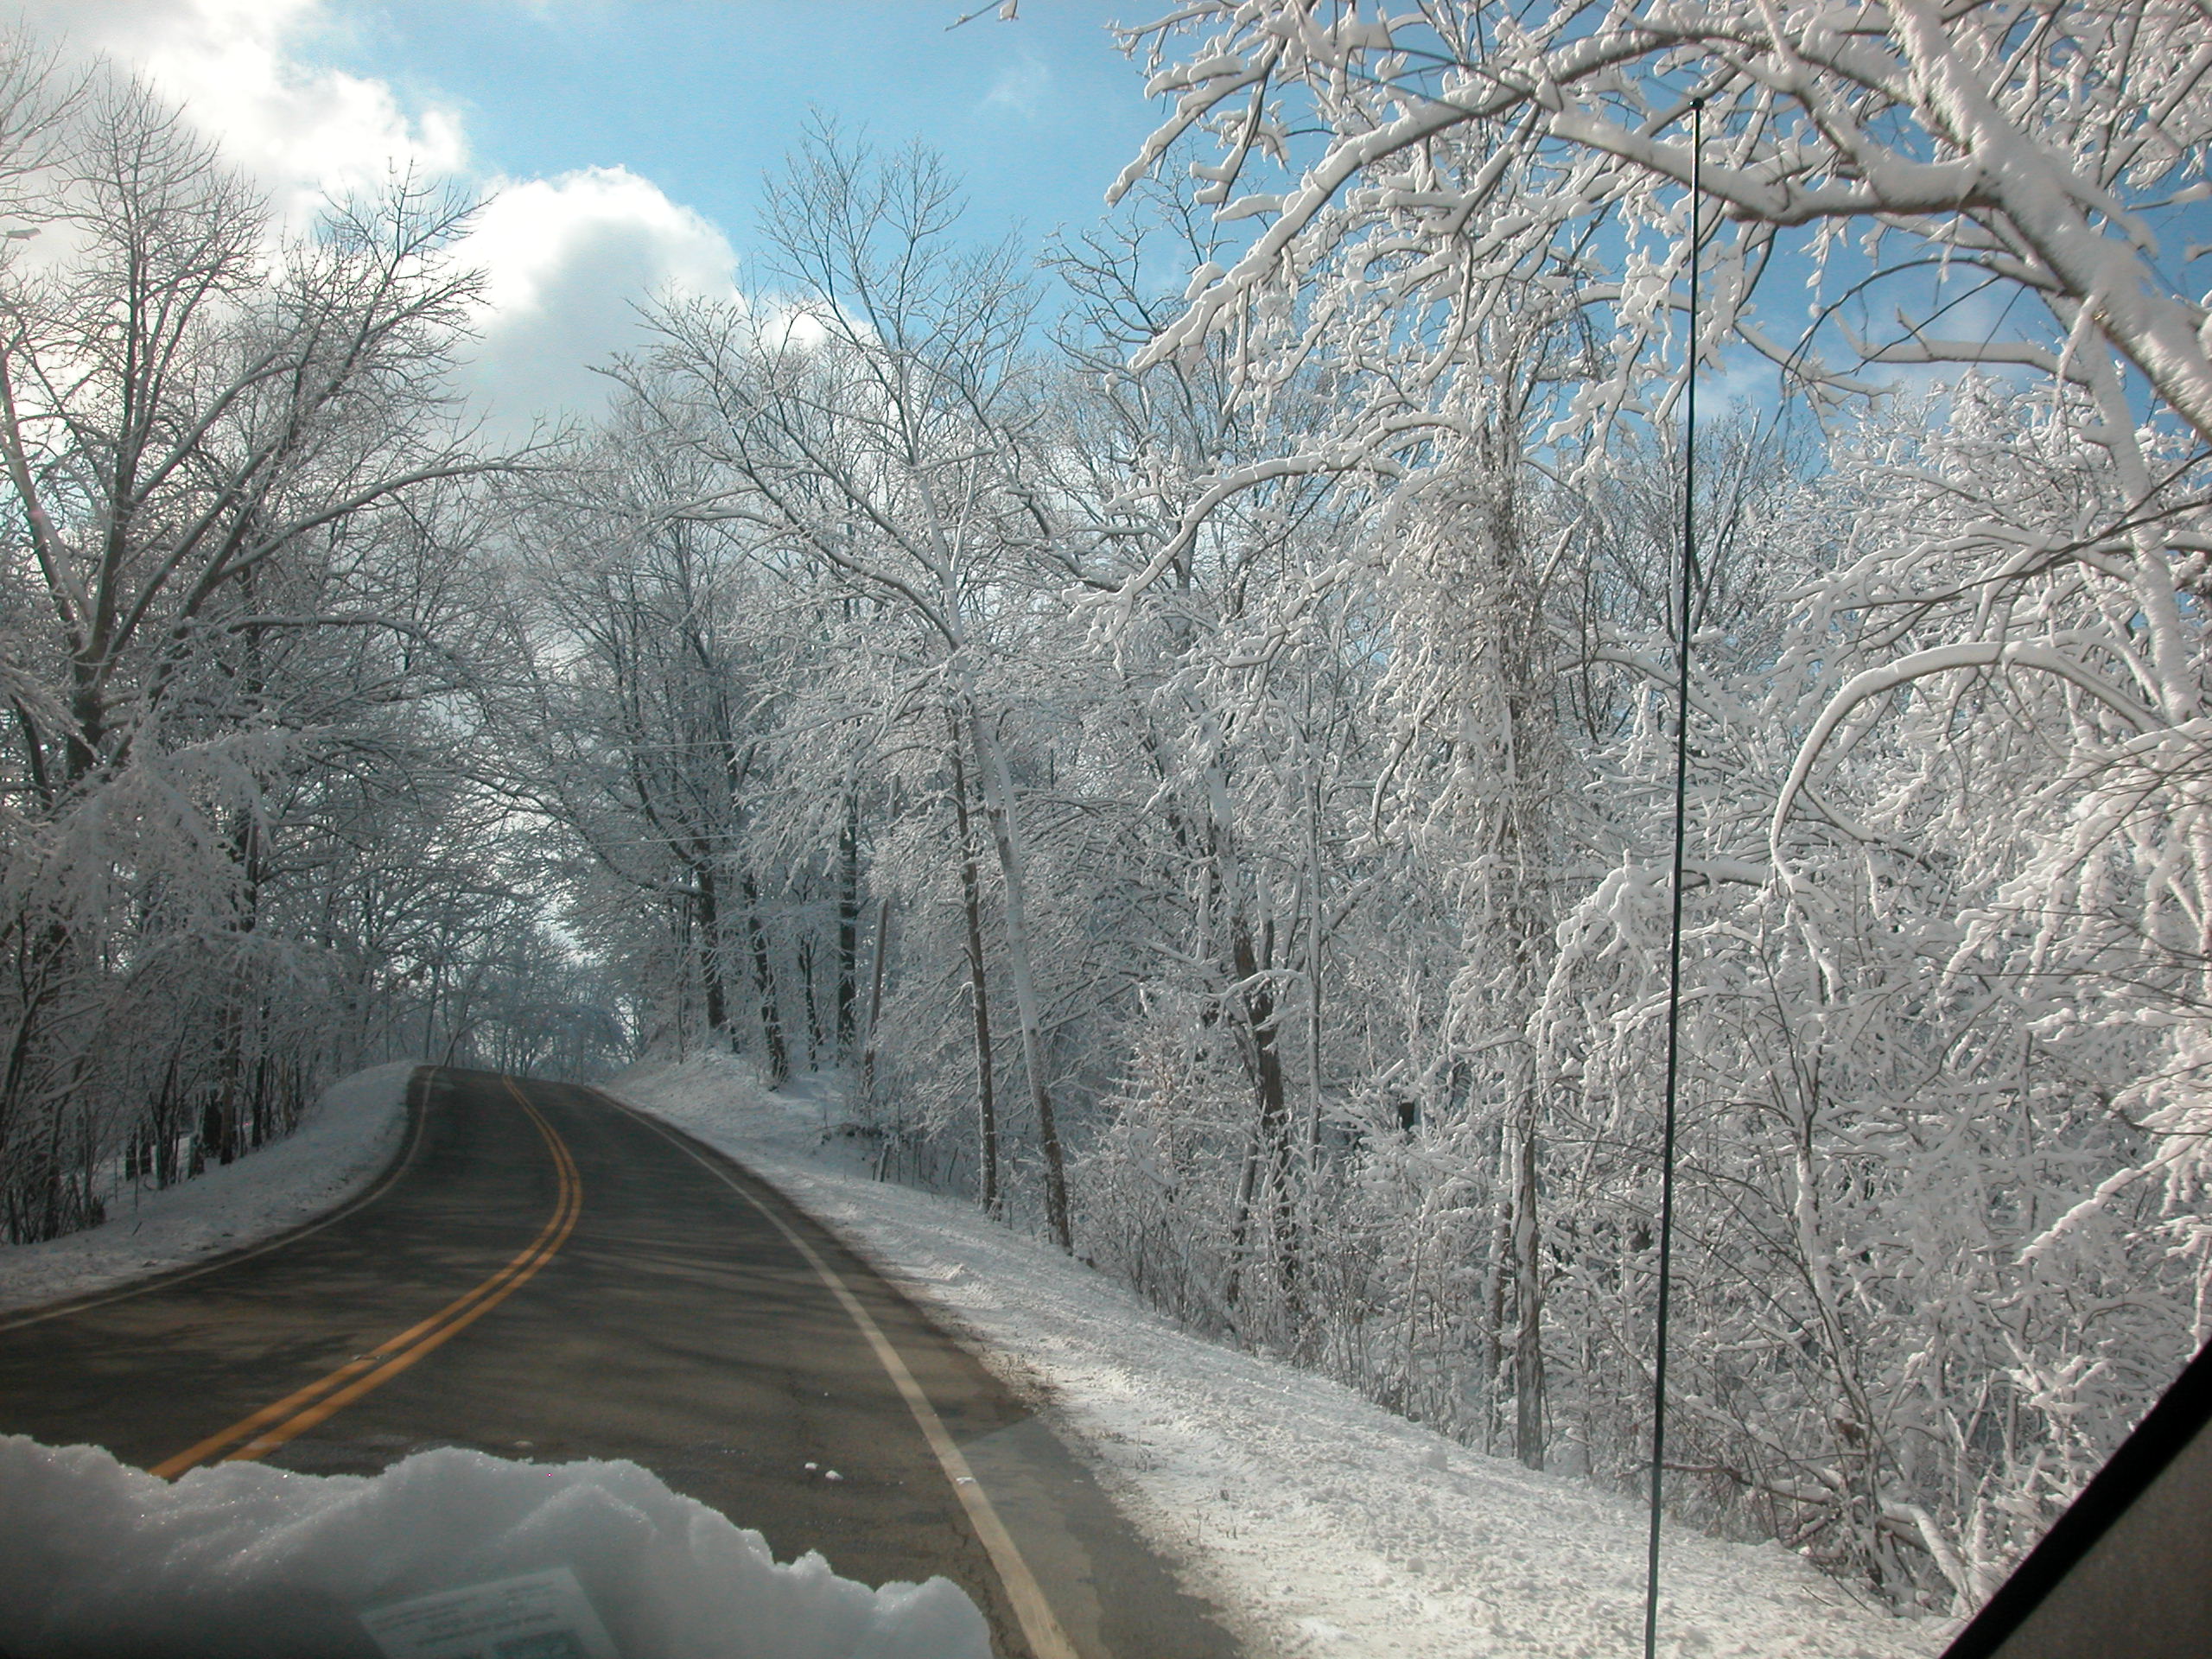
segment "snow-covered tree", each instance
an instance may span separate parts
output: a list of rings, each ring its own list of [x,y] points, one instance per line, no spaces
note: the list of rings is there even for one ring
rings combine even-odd
[[[1070,1241],[1064,1160],[1052,1095],[1030,900],[1031,862],[1020,796],[992,683],[993,620],[1036,583],[1035,567],[1059,555],[1052,512],[1023,454],[1032,414],[1024,337],[1032,300],[1008,248],[963,253],[953,238],[958,203],[939,162],[919,149],[881,158],[827,131],[817,133],[772,188],[764,223],[781,290],[740,305],[699,305],[663,315],[661,347],[626,372],[632,391],[668,435],[720,472],[713,493],[676,508],[692,516],[742,525],[760,545],[830,573],[846,594],[887,624],[912,675],[887,700],[919,711],[934,743],[951,713],[951,741],[965,746],[1000,877],[1002,941],[1030,1108],[1038,1132],[1047,1225],[1064,1246]]]
[[[1553,1107],[1544,1279],[1618,1345],[1547,1353],[1591,1448],[1632,1458],[1639,1307],[1648,1277],[1652,1030],[1665,902],[1656,783],[1672,512],[1623,512],[1669,444],[1688,361],[1739,373],[1765,359],[1827,431],[1827,454],[1763,442],[1730,467],[1760,525],[1749,565],[1703,542],[1694,728],[1688,1302],[1696,1366],[1681,1501],[1746,1505],[1835,1561],[1969,1605],[2190,1347],[2190,1291],[2163,1250],[2199,1249],[2204,915],[2201,455],[2212,405],[2194,246],[2208,138],[2202,18],[2179,5],[1762,6],[1223,3],[1124,31],[1176,109],[1122,181],[1185,156],[1219,228],[1139,366],[1223,352],[1243,407],[1275,408],[1319,374],[1338,395],[1261,464],[1223,468],[1200,512],[1278,476],[1328,474],[1370,496],[1388,586],[1430,594],[1390,640],[1389,684],[1440,688],[1409,702],[1403,756],[1433,754],[1506,733],[1464,671],[1510,634],[1510,592],[1488,593],[1497,539],[1468,508],[1519,494],[1553,547],[1539,652],[1570,676],[1549,705],[1563,760],[1530,803],[1559,829],[1545,843],[1548,917],[1505,915],[1503,935],[1552,963],[1533,1058]],[[1474,773],[1390,772],[1406,806],[1440,825],[1497,787],[1494,759]],[[2094,1283],[2142,1313],[2063,1337],[2048,1296]],[[1479,906],[1497,887],[1479,837],[1428,845]],[[1463,1014],[1496,1014],[1499,954],[1466,934]],[[1119,595],[1127,615],[1172,563],[1164,536]],[[1513,337],[1549,344],[1514,402]],[[1517,451],[1479,447],[1507,407],[1522,420]],[[1900,378],[1922,398],[1902,423],[1881,412]],[[1705,245],[1689,247],[1691,178],[1705,190]],[[1481,1192],[1473,1148],[1455,1154],[1461,1193]],[[2003,1376],[1963,1409],[1957,1379]],[[1705,303],[1687,314],[1693,257]]]
[[[445,253],[460,219],[455,205],[403,183],[382,198],[336,210],[308,237],[283,242],[246,188],[144,87],[97,77],[41,125],[22,116],[47,83],[11,59],[7,138],[45,162],[29,204],[58,251],[36,258],[16,243],[0,277],[0,460],[7,507],[0,573],[10,726],[0,830],[0,943],[11,969],[0,1002],[9,1060],[0,1077],[0,1206],[10,1236],[39,1236],[96,1218],[115,1154],[158,1179],[286,1128],[353,1020],[327,1015],[385,972],[348,972],[325,883],[374,879],[373,859],[348,858],[348,838],[371,832],[332,815],[398,796],[426,781],[430,698],[459,687],[467,637],[452,580],[468,480],[485,466],[458,441],[440,383],[470,286]]]

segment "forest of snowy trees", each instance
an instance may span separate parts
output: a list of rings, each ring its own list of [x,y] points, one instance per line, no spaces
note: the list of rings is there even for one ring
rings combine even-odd
[[[1628,1487],[1648,1457],[1673,823],[1674,594],[1687,488],[1696,523],[1670,1500],[1702,1525],[1783,1541],[1906,1605],[1974,1605],[2212,1331],[2212,720],[2207,671],[2208,225],[2212,27],[2185,1],[1490,5],[1193,0],[1122,41],[1173,114],[1116,186],[1114,213],[1042,249],[978,243],[934,157],[817,125],[762,195],[766,261],[742,301],[660,305],[601,422],[505,454],[475,439],[449,386],[472,281],[448,251],[465,207],[408,183],[293,238],[144,90],[65,79],[16,47],[0,96],[0,459],[7,467],[0,770],[0,1214],[11,1240],[83,1226],[130,1182],[166,1183],[287,1128],[319,1078],[392,1054],[591,1076],[634,1053],[734,1049],[770,1080],[839,1068],[885,1174],[957,1192],[1084,1256],[1193,1326],[1322,1370],[1480,1448]],[[1707,416],[1686,447],[1682,395],[1694,359]],[[1689,246],[1694,120],[1705,239]]]

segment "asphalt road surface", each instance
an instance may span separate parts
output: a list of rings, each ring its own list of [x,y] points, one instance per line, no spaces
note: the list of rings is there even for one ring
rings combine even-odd
[[[372,1473],[428,1446],[460,1446],[538,1460],[628,1458],[766,1538],[780,1560],[818,1548],[839,1573],[871,1583],[947,1575],[982,1607],[1002,1656],[1215,1659],[1236,1648],[1121,1519],[1090,1477],[1026,1405],[823,1229],[729,1160],[581,1087],[426,1067],[410,1092],[410,1134],[399,1163],[365,1201],[279,1243],[108,1297],[0,1321],[0,1429],[54,1444],[93,1442],[165,1475],[223,1457],[249,1456],[299,1471]]]

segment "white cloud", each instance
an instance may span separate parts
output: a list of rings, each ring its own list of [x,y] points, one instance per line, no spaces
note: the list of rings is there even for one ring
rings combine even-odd
[[[184,107],[188,119],[264,188],[286,225],[303,226],[328,197],[378,189],[394,172],[410,171],[424,181],[451,180],[488,198],[457,254],[486,276],[476,345],[462,381],[503,434],[524,434],[537,414],[594,413],[602,404],[607,384],[589,366],[641,341],[634,308],[658,294],[715,297],[734,293],[734,254],[723,233],[696,213],[670,200],[654,183],[620,167],[591,168],[548,179],[487,179],[474,172],[461,115],[435,104],[412,105],[390,83],[314,62],[315,43],[346,26],[342,5],[326,0],[22,0],[17,9],[34,34],[63,41],[73,55],[105,54],[118,68],[143,75]]]
[[[468,376],[503,430],[526,425],[531,413],[591,410],[603,398],[606,384],[589,366],[644,341],[635,307],[656,296],[734,297],[735,255],[723,233],[698,213],[670,200],[654,183],[621,168],[596,168],[499,186],[457,251],[461,259],[486,271],[486,287],[478,323],[482,337]]]
[[[137,72],[182,105],[190,122],[219,143],[226,157],[262,182],[287,222],[302,223],[325,197],[376,189],[396,170],[431,177],[460,174],[468,164],[467,145],[458,114],[435,106],[410,112],[388,83],[300,61],[295,48],[302,36],[330,22],[321,0],[35,0],[24,15],[41,32],[65,35],[73,48],[103,53],[120,67]]]
[[[983,100],[984,108],[1008,108],[1029,120],[1036,120],[1052,89],[1054,79],[1049,64],[1026,54],[1020,60],[1002,68]]]

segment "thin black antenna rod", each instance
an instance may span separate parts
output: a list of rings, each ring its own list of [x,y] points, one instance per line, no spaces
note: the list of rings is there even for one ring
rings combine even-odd
[[[1700,303],[1702,99],[1692,104],[1693,146],[1690,178],[1689,293],[1683,449],[1682,542],[1676,623],[1676,711],[1672,891],[1662,1161],[1662,1179],[1646,1592],[1643,1643],[1644,1659],[1656,1659],[1662,1475],[1664,1468],[1681,1014],[1688,713],[1693,603],[1695,582],[1694,526],[1694,456]]]

